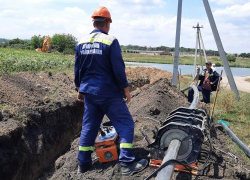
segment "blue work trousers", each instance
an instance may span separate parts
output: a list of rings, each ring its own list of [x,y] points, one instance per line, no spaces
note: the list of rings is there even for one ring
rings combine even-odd
[[[93,152],[93,148],[97,134],[104,116],[106,114],[109,119],[116,130],[119,136],[120,149],[119,162],[122,163],[128,163],[134,161],[135,157],[132,151],[132,145],[134,133],[134,122],[126,104],[121,97],[105,97],[94,95],[88,94],[84,94],[85,109],[83,117],[83,121],[81,134],[79,143],[79,147],[78,160],[80,165],[89,164],[92,162],[91,157],[91,153]]]
[[[201,87],[202,86],[197,86],[198,90],[202,92],[203,98],[204,103],[210,103],[210,96],[211,92],[210,90],[206,90]],[[194,92],[192,88],[190,88],[188,94],[188,102],[190,102],[190,104],[193,100],[193,98]]]

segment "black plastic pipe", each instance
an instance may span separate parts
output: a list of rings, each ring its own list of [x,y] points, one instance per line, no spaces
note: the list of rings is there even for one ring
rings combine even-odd
[[[220,119],[218,123],[222,125],[224,129],[234,142],[243,150],[248,157],[250,157],[250,150],[237,136],[230,130],[228,126],[229,126],[228,123],[224,122],[226,121],[221,120]]]
[[[189,109],[195,109],[199,101],[199,93],[198,88],[194,85],[189,86],[194,90],[193,100],[189,107]]]

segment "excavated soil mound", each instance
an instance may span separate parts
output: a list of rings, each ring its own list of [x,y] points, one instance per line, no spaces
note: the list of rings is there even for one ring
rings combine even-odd
[[[72,82],[73,76],[69,76],[64,73],[59,73],[53,76],[51,72],[30,73],[28,72],[19,73],[14,75],[6,74],[2,74],[0,77],[0,103],[13,107],[28,107],[44,105],[48,103],[58,101],[60,102],[65,101],[69,101],[73,94],[73,92],[75,96],[74,86]]]
[[[134,149],[137,159],[146,158],[149,152],[147,147],[147,143],[141,134],[140,129],[145,130],[152,142],[153,133],[151,131],[155,126],[159,127],[159,123],[154,120],[163,120],[167,117],[169,112],[181,106],[187,107],[188,105],[186,97],[175,88],[170,86],[168,79],[160,79],[151,84],[148,84],[132,92],[132,102],[128,105],[135,122],[135,128]],[[198,166],[201,170],[208,154],[211,154],[206,166],[203,171],[200,172],[200,176],[194,176],[184,173],[174,173],[174,179],[182,180],[189,179],[222,179],[226,180],[231,179],[248,179],[246,161],[240,156],[235,159],[227,154],[223,154],[223,152],[229,152],[225,144],[225,135],[217,127],[213,127],[210,131],[208,128],[208,133],[212,144],[214,148],[212,153],[207,139],[203,145],[201,153],[198,160]],[[70,150],[64,155],[57,159],[57,160],[50,171],[45,173],[39,180],[50,179],[54,180],[59,179],[67,180],[72,179],[93,179],[108,180],[112,179],[115,180],[119,179],[123,180],[127,179],[136,180],[144,179],[150,175],[154,170],[148,168],[142,172],[129,177],[121,177],[120,167],[118,162],[105,163],[101,164],[93,157],[94,162],[92,169],[84,174],[77,173],[77,161],[78,145],[79,137],[72,144]]]
[[[58,73],[54,75],[50,72],[41,72],[37,73],[27,72],[22,72],[14,75],[6,74],[0,75],[0,97],[1,109],[6,110],[4,113],[10,114],[11,118],[20,108],[27,107],[32,107],[45,105],[51,102],[61,102],[66,101],[70,102],[75,100],[76,93],[74,89],[73,74],[69,75],[62,73]],[[171,77],[171,73],[153,68],[127,68],[126,71],[130,85],[130,90],[133,91],[138,87],[142,87],[146,84],[152,83],[159,79],[163,77],[170,79]],[[0,121],[4,115],[0,114]]]
[[[156,122],[151,120],[148,118],[152,118],[164,120],[170,112],[178,107],[183,106],[188,106],[185,96],[182,93],[178,92],[176,88],[170,86],[168,79],[161,79],[151,84],[148,84],[132,92],[132,99],[128,106],[135,121],[135,127],[134,150],[137,158],[146,158],[148,154],[147,145],[140,133],[139,129],[146,129],[150,136],[152,132],[148,131],[154,127],[160,125]],[[49,172],[53,174],[52,175],[51,179],[116,179],[128,179],[126,178],[122,178],[119,171],[119,166],[116,162],[101,164],[95,161],[92,169],[88,172],[83,175],[77,173],[77,158],[78,146],[77,144],[79,139],[76,139],[72,144],[70,151],[56,161],[55,166],[54,172]],[[144,171],[129,178],[130,179],[142,179],[146,177],[151,172],[150,168]]]

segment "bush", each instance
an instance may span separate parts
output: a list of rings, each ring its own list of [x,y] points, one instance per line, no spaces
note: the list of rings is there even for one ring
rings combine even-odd
[[[250,58],[250,53],[242,53],[238,56],[245,58]]]
[[[43,42],[45,38],[45,36],[42,37],[41,35],[36,36],[35,34],[34,36],[32,36],[30,43],[31,48],[33,49],[42,48]]]
[[[75,54],[75,51],[73,49],[67,48],[62,52],[65,54],[71,54],[71,55]]]
[[[30,49],[30,44],[29,40],[22,40],[17,38],[9,41],[7,42],[9,43],[4,43],[3,47],[7,47],[8,44],[8,47],[14,48],[25,49]]]
[[[64,52],[66,50],[68,52],[69,52],[69,48],[73,53],[75,50],[76,38],[70,34],[55,34],[51,39],[51,43],[52,49],[56,50],[60,52]]]
[[[11,40],[7,43],[10,45],[22,44],[26,44],[24,43],[26,42],[18,38]]]
[[[227,54],[227,60],[230,62],[235,62],[236,60],[236,56],[233,54]]]
[[[215,66],[218,67],[222,66],[221,63],[217,62],[216,61]]]

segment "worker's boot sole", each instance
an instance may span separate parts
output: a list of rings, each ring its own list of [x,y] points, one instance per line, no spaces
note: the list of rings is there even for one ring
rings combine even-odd
[[[135,162],[131,165],[129,166],[131,167],[126,167],[131,170],[129,171],[125,171],[125,173],[122,169],[122,175],[125,176],[130,176],[137,173],[142,171],[147,167],[148,163],[149,162],[145,159],[143,159],[137,162]],[[124,168],[123,166],[122,168]]]
[[[88,164],[83,166],[79,165],[78,166],[78,175],[80,173],[84,173],[88,171],[89,169],[90,171],[91,165],[92,164]]]

